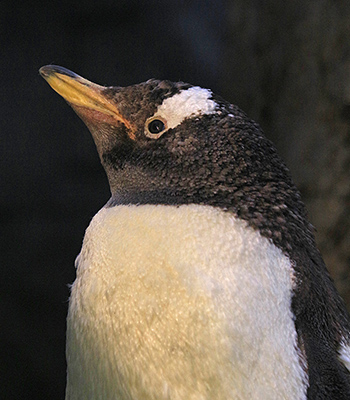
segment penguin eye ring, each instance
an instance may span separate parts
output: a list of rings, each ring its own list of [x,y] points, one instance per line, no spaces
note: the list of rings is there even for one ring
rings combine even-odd
[[[147,120],[145,126],[145,135],[150,138],[155,139],[159,138],[167,129],[167,124],[165,120],[159,117],[154,117],[152,118]]]

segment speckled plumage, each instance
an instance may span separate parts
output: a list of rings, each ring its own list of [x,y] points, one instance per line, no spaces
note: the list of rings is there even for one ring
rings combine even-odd
[[[288,260],[290,283],[282,291],[282,286],[271,287],[271,281],[260,280],[264,297],[270,291],[277,289],[276,306],[279,310],[278,293],[284,293],[281,297],[289,306],[295,332],[298,361],[290,357],[290,365],[297,370],[293,376],[300,382],[299,393],[287,389],[284,395],[251,393],[247,390],[223,392],[212,397],[218,387],[214,385],[210,390],[210,380],[205,379],[197,384],[207,386],[207,391],[199,390],[180,395],[170,387],[164,392],[156,394],[145,387],[136,394],[131,388],[135,377],[129,380],[130,387],[118,392],[122,399],[175,399],[186,398],[279,399],[338,400],[350,398],[349,349],[349,319],[343,303],[335,289],[315,244],[312,228],[307,219],[305,208],[286,168],[271,142],[266,139],[259,126],[251,120],[238,108],[213,95],[207,100],[216,103],[215,112],[189,109],[179,124],[153,139],[145,133],[148,121],[159,112],[164,101],[185,92],[192,85],[152,80],[125,88],[113,87],[107,88],[90,86],[104,107],[115,109],[115,114],[96,112],[91,101],[86,108],[78,102],[68,101],[90,129],[109,180],[112,195],[103,212],[118,212],[128,205],[145,210],[152,205],[161,205],[174,214],[167,228],[177,230],[178,206],[196,207],[215,210],[224,218],[245,222],[262,241],[270,244],[272,253],[278,250]],[[41,73],[47,78],[54,75],[66,76],[89,89],[89,82],[58,67],[48,67]],[[253,316],[256,290],[247,283],[244,290],[252,296],[251,312]],[[201,228],[204,244],[216,239],[206,234],[206,224]],[[257,277],[264,276],[264,263],[256,264]],[[85,319],[83,310],[72,319],[79,325]],[[281,268],[273,270],[279,283],[283,282]],[[239,278],[242,272],[234,262],[230,267]],[[227,321],[235,316],[233,308],[225,310]],[[259,318],[255,326],[249,318],[248,329],[259,329]],[[277,316],[275,322],[268,319],[274,330],[280,323]],[[238,376],[231,381],[233,387],[243,381]],[[207,263],[215,270],[213,258],[208,256]],[[147,226],[147,217],[143,216],[141,228]],[[281,361],[279,375],[287,370]],[[207,298],[214,302],[215,294],[211,291]],[[85,352],[84,341],[77,344]],[[261,369],[259,385],[265,377]],[[217,234],[220,244],[226,239]],[[266,372],[271,365],[266,357]],[[250,259],[248,254],[244,261],[239,261],[242,265]],[[133,243],[136,251],[140,242]],[[233,343],[239,350],[240,342]],[[252,250],[248,243],[244,248]],[[165,235],[171,240],[168,230]],[[278,382],[269,382],[273,387]],[[218,259],[224,255],[218,252]],[[210,314],[213,321],[217,318]]]

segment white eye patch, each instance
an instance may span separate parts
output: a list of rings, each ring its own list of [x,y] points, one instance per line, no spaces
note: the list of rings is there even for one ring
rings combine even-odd
[[[207,114],[211,114],[216,112],[217,104],[216,102],[210,99],[213,93],[209,90],[196,86],[180,92],[169,98],[165,99],[159,107],[154,115],[146,121],[146,128],[147,126],[147,122],[158,118],[166,122],[166,130],[174,128],[180,124],[184,120],[189,117],[197,116]]]

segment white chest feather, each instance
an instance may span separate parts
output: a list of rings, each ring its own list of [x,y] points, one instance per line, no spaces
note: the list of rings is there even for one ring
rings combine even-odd
[[[121,206],[102,210],[95,216],[87,230],[78,263],[77,277],[72,288],[68,319],[67,345],[68,378],[66,399],[73,400],[118,400],[204,400],[208,399],[223,400],[235,399],[248,400],[299,400],[306,399],[307,380],[296,348],[296,333],[290,308],[293,279],[290,262],[274,245],[228,213],[205,206],[148,206]]]

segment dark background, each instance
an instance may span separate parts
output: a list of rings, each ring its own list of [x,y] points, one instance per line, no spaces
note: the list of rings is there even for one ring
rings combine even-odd
[[[274,141],[290,168],[309,210],[311,222],[318,228],[317,240],[337,286],[349,306],[350,302],[350,51],[350,1],[300,0],[173,1],[131,0],[70,1],[63,0],[40,3],[0,1],[1,120],[0,160],[1,264],[0,397],[4,399],[63,399],[65,383],[65,322],[69,292],[67,284],[75,280],[74,259],[79,252],[84,231],[93,215],[109,198],[109,189],[90,135],[82,123],[60,97],[37,74],[42,65],[53,63],[64,66],[97,83],[123,86],[154,78],[185,81],[209,88],[242,108],[262,125],[268,137]]]

